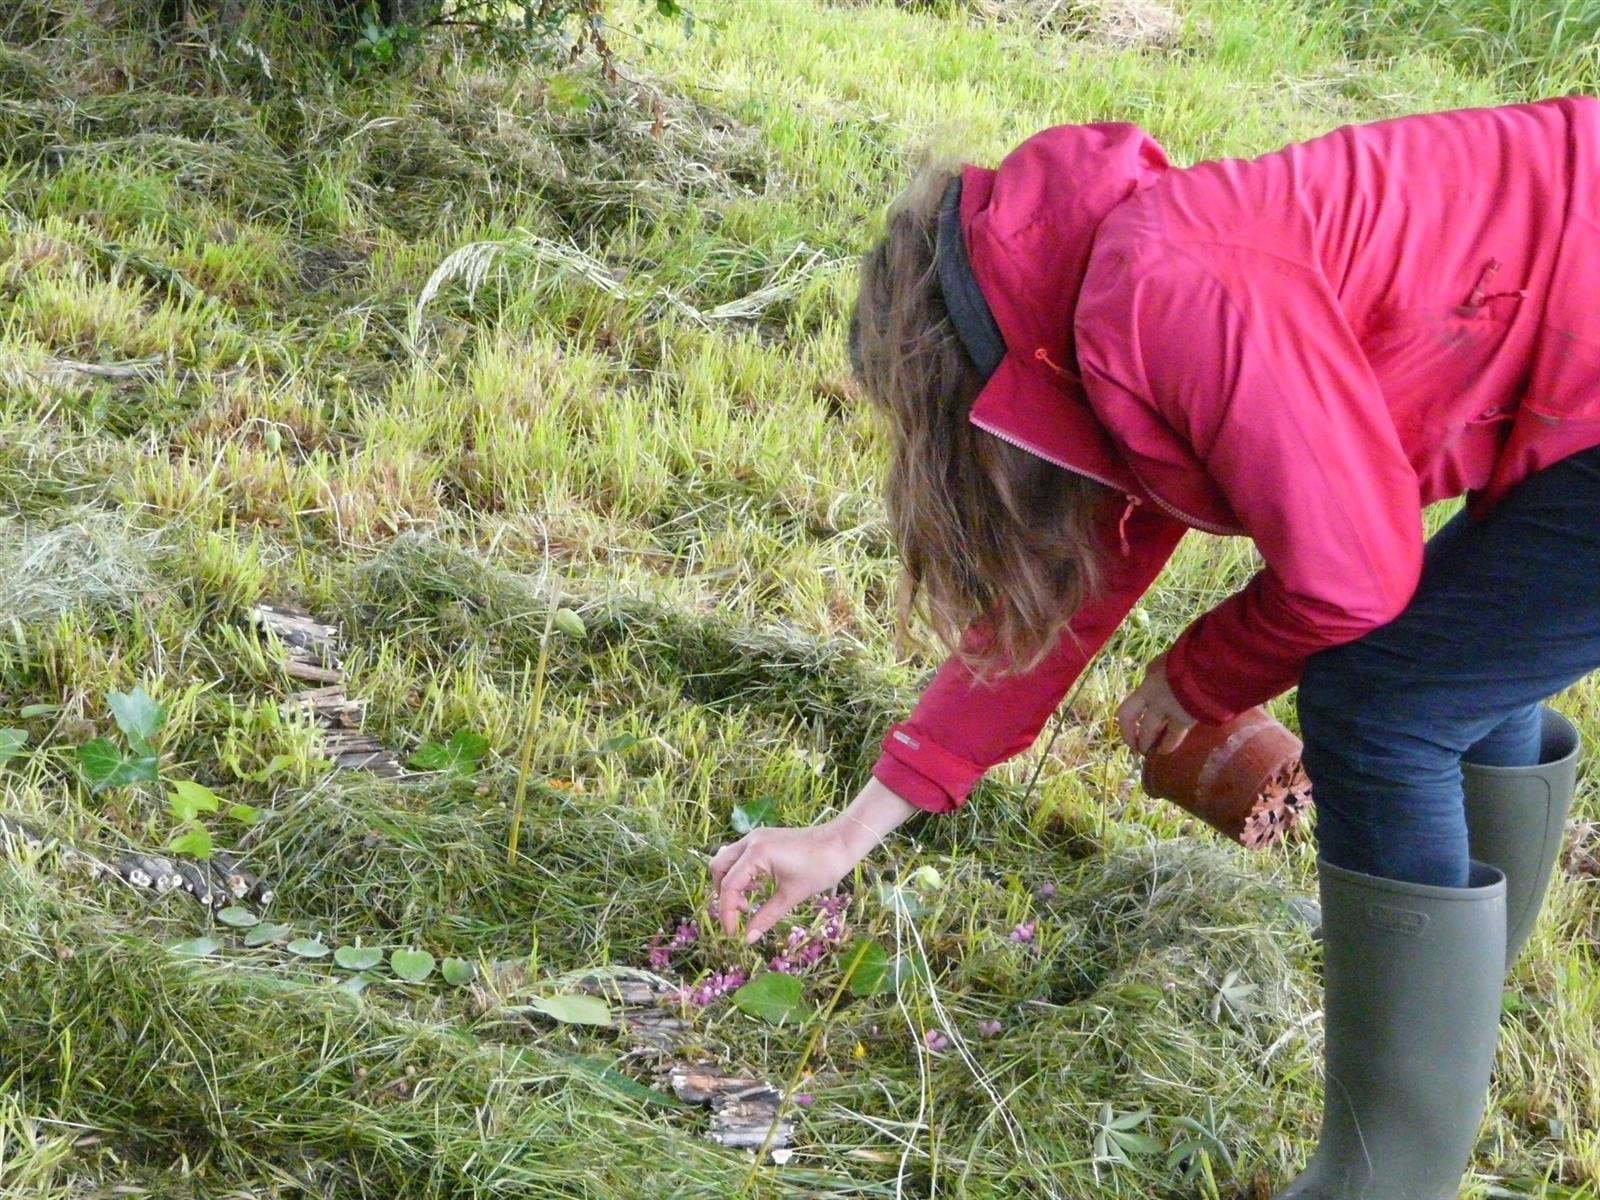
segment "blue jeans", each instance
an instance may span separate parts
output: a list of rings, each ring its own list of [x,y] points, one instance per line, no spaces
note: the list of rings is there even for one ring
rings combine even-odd
[[[1469,860],[1460,764],[1533,765],[1539,756],[1539,703],[1600,667],[1600,447],[1558,462],[1519,485],[1480,523],[1460,514],[1429,542],[1419,589],[1401,616],[1357,641],[1319,654],[1306,663],[1298,699],[1306,768],[1313,784],[1320,855],[1339,867],[1394,879],[1446,886],[1466,886]]]

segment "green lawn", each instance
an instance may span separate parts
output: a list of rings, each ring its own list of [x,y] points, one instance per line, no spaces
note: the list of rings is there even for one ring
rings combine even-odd
[[[1078,693],[1035,788],[1038,751],[997,774],[959,816],[915,822],[857,878],[846,920],[854,934],[928,963],[891,994],[844,1000],[826,1023],[772,1026],[721,1002],[690,1010],[689,1048],[781,1083],[805,1068],[793,1159],[750,1176],[750,1156],[710,1145],[700,1111],[666,1103],[615,1032],[503,1016],[590,970],[645,966],[651,933],[704,911],[704,852],[733,835],[733,809],[768,802],[781,822],[806,823],[845,804],[933,659],[896,648],[891,623],[895,565],[878,498],[881,437],[848,380],[842,334],[859,254],[895,190],[926,151],[990,160],[1047,123],[1138,121],[1180,160],[1258,152],[1348,122],[1600,82],[1586,43],[1547,64],[1528,13],[1503,44],[1444,27],[1437,5],[1194,1],[1168,36],[1144,4],[703,0],[692,33],[618,0],[620,81],[584,65],[517,72],[441,51],[417,69],[326,89],[272,56],[189,31],[162,46],[54,0],[21,0],[0,43],[0,721],[29,743],[0,767],[0,812],[103,856],[173,836],[165,785],[87,788],[76,748],[118,734],[106,695],[141,687],[165,706],[160,771],[270,813],[254,832],[220,814],[205,825],[275,887],[283,939],[253,949],[184,895],[138,895],[15,843],[0,864],[0,1193],[9,1196],[396,1197],[844,1195],[1256,1197],[1293,1173],[1316,1135],[1320,1046],[1314,945],[1284,902],[1312,890],[1311,847],[1245,856],[1144,797],[1109,717],[1145,660],[1251,570],[1248,548],[1195,535]],[[1594,788],[1579,797],[1579,848],[1509,986],[1503,1052],[1467,1195],[1577,1197],[1600,1192]],[[366,702],[365,729],[406,756],[465,731],[490,743],[478,769],[395,783],[327,771],[312,731],[278,713],[293,685],[247,625],[258,600],[294,601],[344,630],[348,693]],[[318,936],[329,946],[415,947],[477,963],[477,987],[403,983],[383,968],[358,998],[332,961],[295,957],[282,940]],[[553,636],[516,861],[506,853],[544,630],[554,605],[580,613],[584,636]],[[707,935],[676,960],[684,983],[765,958]],[[832,954],[806,976],[808,1004],[825,1008],[843,964]],[[1600,697],[1586,685],[1559,703],[1596,735]],[[879,882],[914,890],[913,916],[880,894]],[[200,957],[170,947],[211,932],[221,945]]]

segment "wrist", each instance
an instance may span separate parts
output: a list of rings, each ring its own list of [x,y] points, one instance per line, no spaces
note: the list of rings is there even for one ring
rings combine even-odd
[[[830,823],[841,842],[859,858],[867,853],[918,810],[878,780],[873,778],[845,810]]]

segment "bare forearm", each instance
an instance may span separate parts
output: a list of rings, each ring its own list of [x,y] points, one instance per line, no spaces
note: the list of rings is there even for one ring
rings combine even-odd
[[[862,858],[887,836],[919,810],[875,778],[870,780],[845,810],[831,822],[838,837],[857,859]]]

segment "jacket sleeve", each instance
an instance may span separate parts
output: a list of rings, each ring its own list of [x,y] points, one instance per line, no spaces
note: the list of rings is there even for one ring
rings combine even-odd
[[[943,663],[908,720],[890,728],[873,775],[916,808],[946,813],[960,806],[986,770],[1028,749],[1074,682],[1164,566],[1184,532],[1184,526],[1145,505],[1134,508],[1123,523],[1124,497],[1110,498],[1097,519],[1102,581],[1099,593],[1081,608],[1052,652],[1032,671],[979,682],[955,655]],[[968,648],[980,644],[986,632],[976,625],[965,638]]]
[[[1216,266],[1178,255],[1136,287],[1131,319],[1147,402],[1187,442],[1257,547],[1266,565],[1245,588],[1193,622],[1172,647],[1168,659],[1168,679],[1179,702],[1197,719],[1219,723],[1296,685],[1308,656],[1354,640],[1395,618],[1409,602],[1420,576],[1423,538],[1419,483],[1402,449],[1388,406],[1335,297],[1320,276],[1266,255],[1229,250]]]

